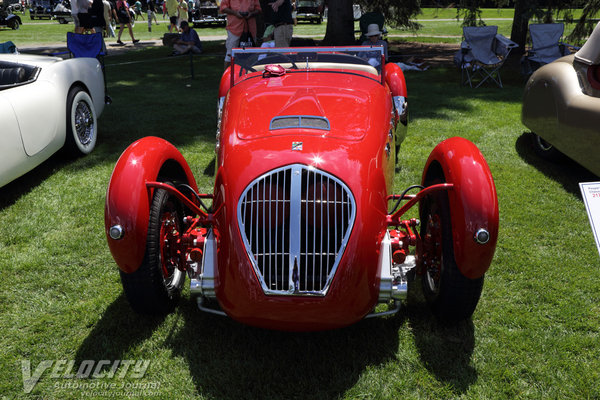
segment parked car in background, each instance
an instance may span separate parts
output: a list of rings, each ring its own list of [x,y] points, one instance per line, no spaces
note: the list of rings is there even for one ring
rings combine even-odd
[[[314,22],[320,24],[323,22],[323,5],[321,1],[300,0],[296,2],[296,15],[297,21],[308,21],[312,23]]]
[[[190,19],[195,27],[218,26],[226,26],[226,14],[220,13],[219,6],[215,2],[211,1],[205,1],[200,3],[200,7],[195,9],[191,12]]]
[[[29,11],[31,20],[40,19],[52,19],[53,15],[52,14],[54,7],[52,1],[48,0],[34,0],[31,4]]]
[[[433,312],[442,319],[459,320],[471,317],[482,291],[484,275],[492,260],[498,233],[498,202],[492,175],[482,154],[469,140],[454,137],[437,144],[426,161],[420,185],[410,186],[398,196],[392,193],[397,154],[406,133],[408,118],[406,83],[402,71],[395,63],[384,64],[383,47],[257,48],[233,49],[231,66],[223,74],[219,90],[216,149],[216,174],[213,194],[200,194],[188,163],[174,146],[159,137],[145,137],[131,144],[119,158],[109,181],[105,206],[105,227],[109,248],[119,268],[124,292],[132,308],[139,313],[160,314],[172,311],[178,301],[186,276],[190,276],[190,292],[201,310],[230,317],[243,323],[271,329],[305,331],[342,328],[365,318],[396,314],[417,276]],[[412,206],[417,207],[421,222],[405,215]],[[369,59],[379,59],[378,67],[371,66]]]
[[[537,154],[548,159],[558,159],[563,153],[600,177],[600,93],[600,23],[583,47],[574,54],[563,57],[536,70],[527,82],[523,98],[522,113],[522,121],[533,133],[533,146]]]
[[[105,96],[103,74],[99,62],[92,58],[77,58],[64,60],[54,57],[19,54],[0,54],[0,187],[31,170],[62,148],[74,155],[86,155],[94,149],[98,134],[97,119],[103,111]]]
[[[18,30],[21,24],[22,24],[22,20],[19,16],[12,13],[10,7],[0,2],[0,26],[5,26],[14,30]]]
[[[23,13],[25,9],[24,8],[23,4],[18,0],[5,0],[4,2],[0,2],[0,6],[3,4],[7,6],[7,11],[10,13],[14,13],[12,14],[19,12]]]
[[[65,24],[73,21],[71,13],[71,6],[69,0],[65,0],[56,4],[53,9],[52,14],[52,18],[56,20],[61,24]]]

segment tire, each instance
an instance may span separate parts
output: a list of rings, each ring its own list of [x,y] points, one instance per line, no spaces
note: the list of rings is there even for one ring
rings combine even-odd
[[[8,22],[7,26],[13,30],[18,30],[19,28],[19,23],[16,19],[12,19]]]
[[[77,156],[86,155],[94,150],[97,139],[97,119],[93,102],[89,94],[80,87],[73,87],[69,92],[67,98],[67,104],[65,150],[72,156]]]
[[[462,275],[455,261],[448,195],[444,192],[439,192],[427,197],[421,204],[420,215],[422,223],[421,230],[421,236],[423,240],[423,253],[421,257],[423,261],[422,287],[424,296],[432,311],[439,319],[451,322],[467,319],[471,317],[477,305],[482,291],[484,278],[470,279]]]
[[[155,315],[163,315],[173,311],[179,300],[185,279],[185,273],[178,269],[174,257],[168,256],[172,249],[168,243],[173,234],[181,232],[183,208],[178,199],[162,189],[156,189],[152,200],[146,244],[146,250],[141,266],[133,273],[120,272],[124,292],[133,310],[137,313]]]
[[[532,135],[532,142],[533,148],[536,154],[542,158],[551,161],[560,161],[563,157],[562,153],[558,150],[551,144],[536,134],[534,132]]]

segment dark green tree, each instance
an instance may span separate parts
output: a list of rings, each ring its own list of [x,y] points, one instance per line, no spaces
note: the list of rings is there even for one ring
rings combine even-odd
[[[588,36],[595,24],[589,20],[600,11],[600,0],[585,1],[581,0],[515,0],[513,21],[510,39],[520,45],[516,53],[524,51],[527,40],[528,27],[529,23],[552,23],[557,19],[561,19],[568,23],[574,22],[572,10],[584,6],[583,14],[569,38],[571,40],[580,40]],[[457,4],[457,17],[463,19],[463,26],[479,26],[485,23],[480,19],[482,0],[460,0]],[[496,4],[500,7],[508,5],[508,0],[497,0]]]
[[[577,42],[581,42],[585,38],[589,36],[598,22],[592,19],[600,13],[600,0],[590,0],[585,2],[583,6],[582,14],[577,22],[575,27],[572,32],[569,36],[569,40]]]
[[[420,11],[420,0],[328,0],[325,2],[328,7],[328,16],[325,39],[323,43],[329,45],[346,45],[355,43],[353,4],[360,4],[363,12],[369,12],[371,11],[380,12],[386,17],[386,25],[396,27],[406,27],[411,29],[415,29],[419,26],[414,22],[414,18]]]

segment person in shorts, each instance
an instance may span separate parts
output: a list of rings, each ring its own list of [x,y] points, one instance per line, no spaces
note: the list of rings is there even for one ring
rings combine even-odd
[[[168,13],[170,22],[169,29],[169,31],[171,34],[174,28],[177,33],[178,31],[178,27],[177,23],[178,15],[178,8],[179,4],[177,0],[165,0],[167,12]]]
[[[140,40],[134,38],[134,36],[131,25],[129,9],[129,6],[125,0],[119,0],[116,4],[118,21],[120,25],[120,29],[118,34],[117,43],[121,45],[125,44],[120,40],[122,34],[124,30],[124,26],[127,25],[133,44],[136,44]]]
[[[226,42],[225,69],[230,65],[231,59],[231,51],[234,47],[238,47],[243,32],[248,30],[256,42],[257,29],[255,16],[262,12],[260,5],[259,0],[221,0],[220,12],[227,14],[227,37]]]
[[[77,0],[73,0],[71,4],[71,15],[73,19],[74,27],[74,32],[77,33],[82,33],[82,30],[80,22],[78,17],[79,9],[77,4]]]

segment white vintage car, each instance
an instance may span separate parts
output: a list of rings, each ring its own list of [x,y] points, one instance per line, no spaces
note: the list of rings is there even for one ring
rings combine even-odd
[[[28,172],[63,147],[72,155],[86,155],[94,149],[97,138],[97,117],[103,112],[105,97],[105,88],[103,74],[100,63],[94,58],[77,58],[64,60],[54,57],[19,54],[0,54],[0,187]]]

